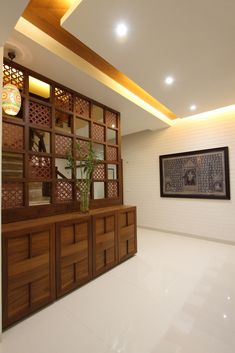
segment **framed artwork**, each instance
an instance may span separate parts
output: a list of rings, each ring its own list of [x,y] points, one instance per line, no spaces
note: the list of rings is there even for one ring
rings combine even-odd
[[[159,156],[160,168],[160,189],[161,197],[199,198],[214,199],[230,199],[229,165],[228,147],[217,148],[188,152]]]

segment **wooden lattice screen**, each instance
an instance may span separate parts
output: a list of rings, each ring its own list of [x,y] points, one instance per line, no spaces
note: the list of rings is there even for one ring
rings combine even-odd
[[[66,163],[66,157],[70,152],[78,160],[82,160],[91,142],[99,160],[94,172],[91,190],[91,208],[122,203],[122,188],[120,142],[120,117],[119,113],[109,108],[56,83],[6,59],[3,68],[3,84],[11,82],[19,88],[22,99],[22,108],[16,117],[6,115],[3,111],[3,186],[2,191],[3,223],[48,215],[58,212],[69,212],[79,208],[79,191],[76,186],[75,177]],[[42,81],[49,86],[49,97],[41,95],[39,91],[31,90],[29,77]],[[76,143],[80,143],[81,149],[80,153],[76,148]],[[82,189],[82,181],[79,185]],[[114,139],[109,138],[114,135]]]

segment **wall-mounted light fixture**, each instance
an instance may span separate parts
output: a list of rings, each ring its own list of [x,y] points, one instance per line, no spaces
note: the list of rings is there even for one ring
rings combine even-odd
[[[10,66],[10,74],[11,80],[9,84],[4,85],[2,92],[2,107],[5,113],[13,116],[17,115],[20,110],[21,106],[21,95],[19,89],[13,84],[12,83],[12,69]],[[12,62],[13,61],[15,57],[15,53],[14,52],[10,52],[9,51],[8,56]]]

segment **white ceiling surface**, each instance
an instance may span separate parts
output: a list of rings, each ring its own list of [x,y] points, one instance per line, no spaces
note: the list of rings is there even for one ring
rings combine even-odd
[[[11,48],[15,49],[17,55],[15,61],[20,64],[53,80],[82,94],[114,109],[121,113],[121,125],[122,135],[125,135],[145,130],[154,130],[168,127],[168,125],[140,108],[94,79],[66,62],[39,45],[18,32],[14,30],[11,35],[6,44],[6,49]],[[7,50],[5,50],[5,55],[7,55]]]
[[[0,46],[3,46],[5,42],[9,36],[11,32],[25,8],[30,0],[0,0]]]
[[[235,103],[235,73],[234,69],[235,57],[235,22],[234,18],[235,10],[235,0],[199,0],[195,1],[185,0],[101,0],[97,1],[89,0],[84,0],[65,21],[62,26],[120,70],[172,110],[180,117],[196,114],[188,109],[191,104],[196,104],[198,108],[196,113],[204,112]],[[118,41],[113,31],[118,21],[126,23],[129,28],[129,32],[125,41]],[[168,75],[174,76],[176,82],[171,86],[165,87],[164,78]]]

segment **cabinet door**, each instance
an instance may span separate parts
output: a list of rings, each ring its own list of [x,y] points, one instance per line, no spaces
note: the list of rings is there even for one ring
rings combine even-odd
[[[35,227],[12,233],[7,233],[3,234],[3,326],[6,327],[27,315],[53,301],[55,297],[55,237],[53,225]]]
[[[92,272],[91,243],[91,236],[90,217],[83,217],[85,218],[65,222],[57,223],[56,228],[56,233],[57,261],[56,259],[57,267],[57,296],[59,297],[66,293],[90,280]]]
[[[101,214],[93,216],[93,272],[94,276],[98,275],[103,272],[104,272],[113,266],[117,263],[117,241],[116,212]]]
[[[120,211],[118,215],[118,245],[119,261],[120,261],[124,260],[133,255],[137,252],[137,245],[136,222],[136,208],[134,207],[124,211]]]

